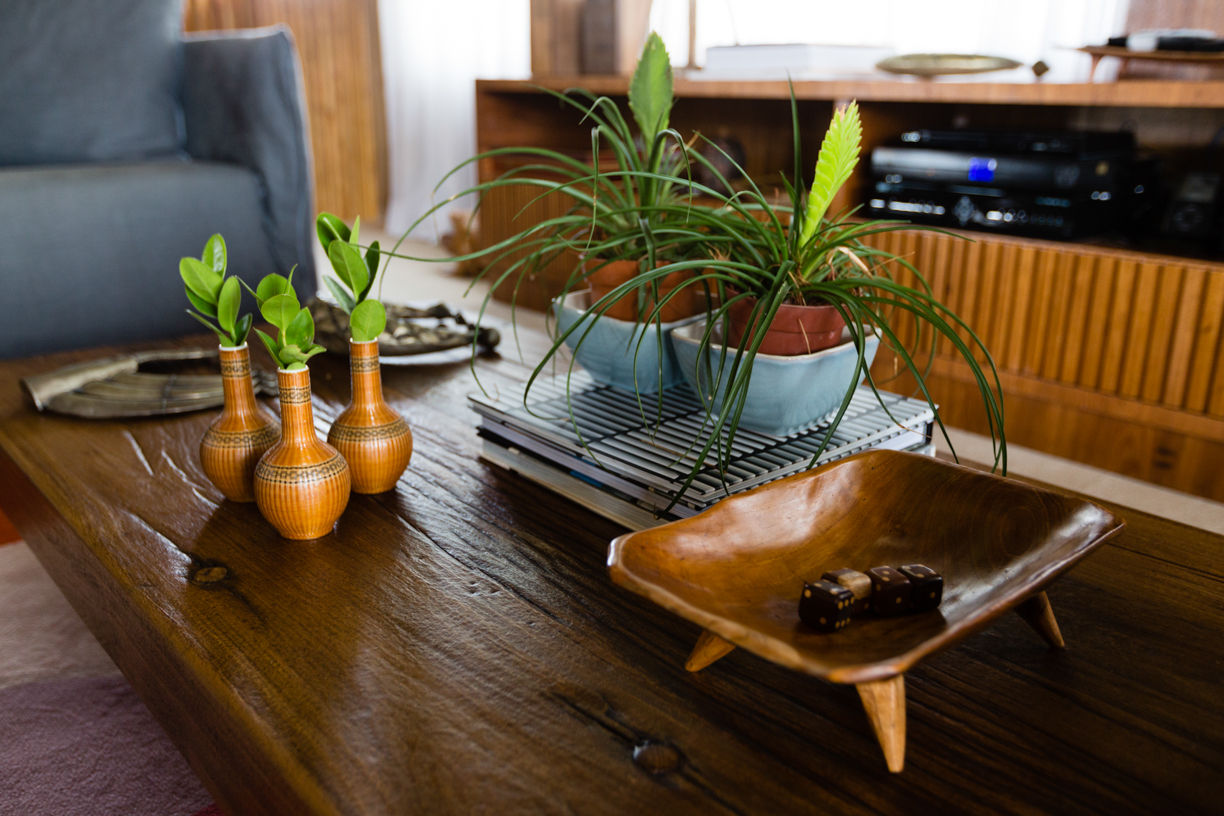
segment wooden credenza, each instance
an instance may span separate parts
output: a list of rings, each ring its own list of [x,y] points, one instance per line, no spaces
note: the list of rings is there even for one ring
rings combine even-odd
[[[943,301],[983,338],[998,367],[1006,398],[1006,432],[1010,442],[1224,502],[1224,263],[1078,243],[965,233],[967,240],[931,233],[893,234],[882,245],[914,261]],[[1224,82],[1129,81],[1097,84],[1071,84],[897,81],[798,82],[795,87],[805,136],[804,155],[812,158],[835,105],[857,98],[862,112],[865,150],[915,127],[1133,129],[1142,147],[1176,157],[1208,142],[1224,123]],[[753,178],[773,176],[791,166],[789,102],[786,83],[677,80],[672,124],[683,134],[731,135],[743,145]],[[580,155],[591,147],[588,132],[575,115],[529,83],[491,80],[477,82],[477,134],[479,150],[518,145],[546,146]],[[985,433],[985,415],[968,370],[945,345],[935,351],[931,384],[949,425]],[[558,203],[534,200],[530,190],[501,189],[487,196],[481,208],[482,241],[494,242],[557,212]],[[543,310],[570,272],[565,263],[556,263],[518,291],[518,304]],[[582,87],[623,100],[628,80],[617,77],[582,77],[538,82],[551,89]],[[862,201],[868,174],[859,172],[843,203]],[[507,165],[488,159],[479,166],[482,181],[497,176]],[[877,374],[888,373],[893,363],[885,354],[876,364]]]

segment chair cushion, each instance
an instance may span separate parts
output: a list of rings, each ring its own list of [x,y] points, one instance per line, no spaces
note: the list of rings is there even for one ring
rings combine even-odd
[[[0,164],[20,165],[136,159],[175,153],[183,148],[182,115],[179,100],[182,67],[181,0],[5,0],[0,28],[0,49],[5,67],[0,72]]]
[[[252,171],[237,165],[172,159],[148,162],[11,168],[0,173],[0,235],[4,235],[3,283],[13,302],[0,323],[0,358],[24,356],[44,351],[163,338],[204,330],[184,313],[188,305],[177,267],[181,256],[199,256],[210,234],[221,232],[229,253],[229,270],[253,285],[268,272],[286,273],[270,255],[260,181]],[[244,297],[243,312],[254,309],[253,301]]]

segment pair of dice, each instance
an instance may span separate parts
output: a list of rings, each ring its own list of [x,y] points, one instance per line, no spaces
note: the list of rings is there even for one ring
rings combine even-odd
[[[884,616],[932,610],[938,607],[942,598],[943,580],[940,574],[924,564],[909,564],[898,567],[884,566],[872,568],[865,573],[851,569],[840,569],[824,573],[820,581],[805,583],[799,605],[799,617],[807,626],[822,632],[833,632],[845,627],[852,617],[870,612]]]

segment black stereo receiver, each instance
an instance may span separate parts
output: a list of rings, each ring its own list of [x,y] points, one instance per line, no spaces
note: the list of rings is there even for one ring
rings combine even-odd
[[[916,130],[903,133],[898,143],[875,148],[871,153],[872,191],[866,203],[871,215],[947,226],[1055,238],[1076,238],[1117,227],[1124,221],[1135,193],[1133,135],[1126,132],[1009,132]]]

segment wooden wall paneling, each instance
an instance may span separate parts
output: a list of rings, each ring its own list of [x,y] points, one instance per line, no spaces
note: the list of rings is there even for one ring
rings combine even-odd
[[[1014,268],[1007,283],[1011,301],[1007,305],[1007,317],[1004,321],[1006,340],[997,363],[1008,370],[1020,370],[1025,354],[1026,330],[1029,312],[1033,308],[1032,297],[1035,284],[1035,266],[1037,251],[1033,246],[1020,246],[1016,254]]]
[[[1050,317],[1051,301],[1054,284],[1054,267],[1057,259],[1056,254],[1048,249],[1043,249],[1037,254],[1032,301],[1033,305],[1026,321],[1025,343],[1026,347],[1021,370],[1028,374],[1039,375],[1041,370],[1045,344]]]
[[[1199,315],[1196,323],[1197,327],[1191,359],[1184,407],[1190,412],[1207,412],[1213,375],[1219,370],[1221,357],[1218,344],[1222,336],[1221,328],[1224,323],[1224,273],[1217,271],[1208,271]]]
[[[1129,398],[1138,398],[1141,392],[1144,374],[1146,370],[1146,356],[1152,339],[1143,328],[1151,324],[1154,299],[1156,295],[1158,267],[1150,263],[1140,263],[1137,268],[1135,290],[1131,311],[1126,318],[1125,356],[1122,362],[1122,371],[1117,394]]]
[[[1206,413],[1215,417],[1224,417],[1224,332],[1221,332],[1217,340],[1214,369],[1212,373],[1209,399]]]
[[[1080,376],[1084,360],[1092,353],[1093,339],[1089,335],[1089,317],[1092,310],[1096,260],[1092,255],[1077,259],[1071,278],[1070,292],[1058,378],[1063,382],[1081,384]]]
[[[1079,370],[1079,380],[1086,388],[1099,389],[1108,331],[1111,296],[1114,280],[1114,264],[1106,256],[1096,256],[1093,265],[1093,288],[1089,298],[1090,306],[1087,317],[1084,351]]]
[[[1162,402],[1175,330],[1174,320],[1179,302],[1185,268],[1183,264],[1167,264],[1156,267],[1157,289],[1152,306],[1151,321],[1148,326],[1136,326],[1138,331],[1147,333],[1150,339],[1147,349],[1147,361],[1140,397],[1148,402]]]
[[[1197,326],[1207,271],[1198,265],[1184,268],[1182,283],[1172,330],[1172,335],[1161,400],[1164,404],[1177,408],[1185,408],[1190,367],[1196,333],[1186,327]]]
[[[1102,366],[1099,390],[1108,393],[1118,393],[1121,387],[1123,363],[1127,346],[1137,270],[1137,264],[1131,259],[1114,259],[1114,276],[1115,286],[1110,306],[1110,320],[1108,328],[1105,359]]]
[[[1072,258],[1058,252],[1053,258],[1046,297],[1042,298],[1044,317],[1041,348],[1036,370],[1037,375],[1043,378],[1053,380],[1059,379],[1062,347],[1067,340],[1067,314],[1072,278]]]
[[[293,33],[302,66],[314,164],[316,209],[332,211],[349,221],[359,215],[368,222],[379,223],[384,216],[387,192],[387,142],[376,0],[312,0],[303,3],[284,0],[186,0],[183,26],[190,31],[248,28],[285,23]]]

